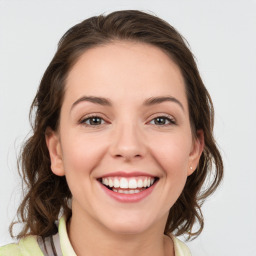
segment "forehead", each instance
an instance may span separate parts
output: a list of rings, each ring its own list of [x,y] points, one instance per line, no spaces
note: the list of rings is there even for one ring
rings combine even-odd
[[[108,97],[112,98],[116,95],[119,97],[128,97],[129,95],[134,98],[142,97],[146,98],[165,95],[171,95],[177,97],[186,104],[185,87],[183,78],[180,69],[164,51],[157,47],[149,44],[143,43],[117,41],[112,43],[95,47],[84,52],[77,61],[70,71],[66,83],[66,96],[75,98],[81,96],[82,93],[88,95]]]

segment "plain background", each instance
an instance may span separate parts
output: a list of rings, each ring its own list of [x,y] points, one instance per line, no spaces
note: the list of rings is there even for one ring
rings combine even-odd
[[[256,60],[256,0],[213,1],[208,0],[194,1],[176,0],[172,1],[126,0],[91,1],[17,0],[0,1],[0,245],[13,241],[8,234],[8,226],[14,216],[20,201],[21,193],[20,179],[17,173],[16,160],[20,147],[30,129],[28,117],[29,108],[42,76],[54,53],[59,39],[68,28],[88,17],[121,9],[137,9],[154,13],[167,21],[180,31],[188,41],[195,56],[203,79],[212,97],[215,107],[216,114],[215,135],[221,150],[225,166],[225,178],[219,190],[205,202],[203,209],[205,220],[205,227],[203,233],[195,240],[188,243],[194,256],[226,256],[255,255],[256,225],[256,188],[255,184],[256,176]]]

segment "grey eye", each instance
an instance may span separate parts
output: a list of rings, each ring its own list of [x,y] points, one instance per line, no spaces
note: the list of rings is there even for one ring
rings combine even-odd
[[[96,116],[94,117],[90,117],[83,120],[82,122],[86,124],[86,125],[95,126],[100,125],[104,123],[104,120],[101,118]]]
[[[152,119],[150,123],[156,125],[161,126],[165,125],[174,124],[175,122],[169,118],[164,116],[161,116],[157,117],[153,119]]]

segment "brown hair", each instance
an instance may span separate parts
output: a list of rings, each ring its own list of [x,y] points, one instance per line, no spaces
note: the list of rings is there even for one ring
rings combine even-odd
[[[65,81],[71,68],[85,50],[100,45],[110,43],[117,40],[126,40],[151,44],[165,51],[175,63],[179,66],[185,81],[191,125],[194,136],[197,130],[202,129],[204,133],[205,146],[196,171],[188,177],[183,192],[170,210],[164,233],[168,234],[173,233],[180,235],[185,234],[190,238],[195,237],[201,233],[204,223],[201,206],[205,199],[215,191],[223,176],[223,166],[222,159],[213,137],[214,110],[211,99],[202,81],[192,54],[183,38],[171,25],[157,17],[143,12],[132,10],[114,12],[106,16],[102,15],[87,19],[68,30],[61,39],[56,53],[44,74],[37,93],[31,107],[30,119],[34,113],[34,118],[32,122],[33,134],[24,145],[21,156],[21,169],[26,188],[26,194],[18,210],[18,215],[24,224],[23,230],[16,237],[21,238],[27,235],[38,235],[45,237],[57,232],[55,223],[61,210],[67,217],[71,216],[71,210],[68,206],[68,201],[72,196],[65,178],[54,175],[51,170],[49,153],[45,141],[45,134],[47,126],[56,131],[58,127],[60,112],[65,91]],[[198,230],[193,231],[192,227],[196,222],[200,224]],[[10,225],[10,232],[13,237],[12,231],[14,222]]]

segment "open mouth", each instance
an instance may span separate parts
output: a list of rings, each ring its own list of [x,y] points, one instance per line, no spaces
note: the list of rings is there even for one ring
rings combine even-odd
[[[139,177],[106,177],[98,179],[99,183],[100,182],[106,187],[110,190],[115,191],[113,192],[124,194],[134,194],[139,193],[151,187],[159,178],[155,177],[150,177],[143,176]]]

